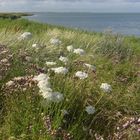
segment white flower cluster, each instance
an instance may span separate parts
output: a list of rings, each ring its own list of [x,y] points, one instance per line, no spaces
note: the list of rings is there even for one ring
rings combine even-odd
[[[82,49],[79,48],[75,49],[74,49],[73,53],[81,55],[84,55],[85,53],[86,52]]]
[[[75,76],[81,79],[84,79],[88,77],[88,74],[84,72],[80,71],[79,71],[77,72],[76,72]]]
[[[106,83],[102,83],[100,87],[104,92],[108,92],[108,93],[112,91],[112,89],[111,85],[110,85]]]
[[[58,74],[67,74],[68,73],[68,69],[64,67],[59,67],[55,68],[51,68],[51,70]]]
[[[94,107],[90,105],[91,106],[87,106],[86,109],[85,109],[88,114],[94,114],[96,110],[95,111],[95,107]]]
[[[74,51],[74,49],[72,45],[68,46],[67,47],[67,51],[72,52]]]
[[[68,52],[72,52],[79,55],[84,55],[85,53],[85,51],[84,50],[80,48],[74,49],[75,48],[71,45],[69,46],[67,46],[67,50]]]
[[[60,56],[59,60],[64,63],[67,64],[68,60],[68,58],[66,57]]]
[[[47,100],[48,101],[55,102],[59,103],[58,102],[62,101],[64,97],[63,96],[61,93],[57,92],[53,92],[51,88],[50,81],[49,83],[50,78],[51,77],[49,77],[45,74],[41,73],[43,74],[39,74],[39,75],[34,77],[34,80],[38,82],[38,86],[40,90],[40,92],[43,98]]]
[[[29,32],[24,32],[19,38],[19,40],[26,40],[31,38],[32,36],[33,35]]]
[[[62,42],[57,38],[52,38],[51,40],[50,38],[50,43],[55,46],[60,45]]]

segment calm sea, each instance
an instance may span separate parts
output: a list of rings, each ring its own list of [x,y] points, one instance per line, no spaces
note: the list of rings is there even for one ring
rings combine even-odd
[[[133,35],[140,36],[140,14],[138,13],[133,13],[129,14],[123,13],[117,14],[119,13],[33,13],[35,14],[34,16],[26,17],[27,18],[31,20],[47,23],[55,25],[59,25],[67,27],[78,28],[90,31],[93,31],[102,32],[110,28],[115,32],[126,35]]]

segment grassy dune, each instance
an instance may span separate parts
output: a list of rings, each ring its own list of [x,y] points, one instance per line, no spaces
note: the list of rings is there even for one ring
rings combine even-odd
[[[70,29],[32,22],[22,19],[17,20],[0,20],[0,102],[0,139],[5,140],[50,140],[54,139],[59,140],[67,140],[71,139],[78,140],[100,140],[104,139],[109,140],[117,140],[121,139],[126,140],[140,140],[140,119],[140,48],[140,39],[133,37],[125,37],[107,32],[103,34],[95,33],[90,33],[78,30],[74,30]],[[53,102],[47,103],[47,101],[40,95],[37,83],[32,81],[32,77],[41,73],[49,74],[52,91],[57,91],[63,94],[64,98],[61,102],[57,103]],[[63,66],[69,69],[67,75],[57,74],[50,70],[50,67],[46,66],[46,61],[52,61],[57,63],[55,67]],[[67,51],[66,47],[72,44],[74,48],[82,48],[86,54],[81,56]],[[26,31],[31,32],[33,37],[29,40],[19,40],[20,35]],[[107,83],[111,85],[112,91],[108,93],[104,92],[100,87],[102,83]],[[80,79],[74,76],[77,71],[82,71],[87,73],[88,77],[84,79]],[[50,43],[50,39],[57,38],[62,41],[60,45],[55,46]],[[85,110],[87,106],[91,106],[95,108],[95,112],[92,114],[88,114]],[[58,59],[61,55],[65,56],[69,59],[66,65]],[[85,63],[92,64],[95,69],[91,70],[84,66]],[[36,42],[40,45],[39,49],[36,49],[31,46]],[[15,84],[8,86],[7,82],[12,80]]]

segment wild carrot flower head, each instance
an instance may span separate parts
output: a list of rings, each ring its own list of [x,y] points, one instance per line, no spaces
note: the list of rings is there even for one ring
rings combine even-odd
[[[50,87],[50,82],[47,80],[42,80],[38,82],[38,86],[40,89],[40,90],[44,92],[44,91],[48,91],[48,90]]]
[[[33,35],[29,32],[24,32],[19,38],[19,40],[23,40],[30,39],[32,36]]]
[[[95,112],[95,107],[94,107],[90,105],[91,106],[87,106],[86,109],[85,109],[88,114],[94,114]]]
[[[56,102],[57,103],[63,100],[63,95],[61,93],[57,92],[53,92],[52,88],[51,90],[51,85],[49,79],[50,79],[47,75],[42,73],[43,74],[39,74],[39,75],[34,77],[34,80],[38,81],[37,87],[38,86],[40,90],[40,95],[46,100],[50,102],[51,101],[52,102]]]
[[[85,54],[85,51],[83,49],[77,48],[79,49],[74,49],[74,53],[76,54],[83,55]]]
[[[35,80],[39,82],[40,81],[46,80],[50,79],[46,74],[43,73],[39,74],[39,75],[34,77],[33,80]]]
[[[59,60],[65,63],[65,65],[68,61],[68,58],[66,57],[60,56]]]
[[[79,71],[77,72],[76,72],[75,76],[81,79],[84,79],[88,77],[88,74],[84,72],[80,71]]]
[[[60,74],[64,74],[68,73],[68,69],[64,67],[60,67],[56,68],[52,68],[51,71],[52,69],[55,73]]]
[[[68,46],[67,47],[67,51],[69,52],[73,52],[74,49],[72,45]]]
[[[62,94],[58,92],[44,92],[42,93],[41,93],[44,99],[47,99],[45,100],[53,102],[57,103],[61,102],[64,98]]]
[[[53,101],[55,102],[59,102],[63,100],[64,99],[63,94],[62,94],[58,92],[53,92]]]
[[[47,100],[50,101],[54,100],[53,99],[53,96],[52,91],[47,91],[45,92],[41,92],[42,97]]]
[[[61,43],[61,41],[57,38],[54,38],[50,39],[50,42],[51,44],[57,46],[55,45],[60,45]]]
[[[111,85],[110,85],[106,83],[102,83],[100,87],[104,92],[111,92],[112,90],[112,89]]]

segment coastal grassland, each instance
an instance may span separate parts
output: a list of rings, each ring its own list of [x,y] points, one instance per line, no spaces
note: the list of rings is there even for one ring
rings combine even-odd
[[[0,19],[17,19],[22,17],[23,16],[31,16],[33,14],[29,13],[0,13]]]
[[[139,124],[138,118],[140,118],[140,66],[140,39],[135,37],[126,37],[108,32],[104,33],[91,33],[83,31],[70,29],[28,21],[24,19],[13,20],[9,20],[0,20],[0,43],[4,48],[8,49],[8,52],[0,56],[0,60],[7,58],[10,65],[8,68],[2,70],[2,65],[1,63],[0,95],[0,139],[4,140],[8,139],[18,140],[16,139],[24,140],[28,139],[35,140],[50,140],[54,139],[59,140],[70,140],[68,139],[81,140],[107,139],[114,140],[122,139],[133,140],[139,140],[140,136],[138,122]],[[13,89],[4,87],[6,83],[16,77],[25,76],[37,75],[41,72],[49,74],[53,91],[58,91],[64,95],[64,100],[59,103],[53,103],[47,104],[45,100],[39,95],[39,90],[36,85],[26,88],[18,87],[18,86]],[[65,75],[56,74],[48,71],[48,68],[45,64],[46,61],[53,61],[57,62],[57,66],[66,66],[70,71]],[[65,47],[72,44],[76,48],[81,48],[85,50],[86,54],[82,56],[76,55],[67,51]],[[18,37],[26,31],[31,32],[33,36],[30,40],[19,41]],[[109,83],[112,87],[112,92],[108,93],[104,93],[100,88],[101,83]],[[88,73],[88,78],[82,80],[78,79],[73,75],[78,71],[84,71]],[[58,38],[63,42],[58,46],[53,46],[50,42],[50,38]],[[65,65],[58,60],[58,59],[61,54],[68,57],[69,62]],[[90,105],[95,107],[95,113],[91,115],[85,111],[85,107]],[[93,65],[97,68],[94,72],[83,67],[83,63],[88,63]],[[33,43],[38,43],[41,47],[37,50],[31,47]],[[66,109],[67,113],[64,113]]]

